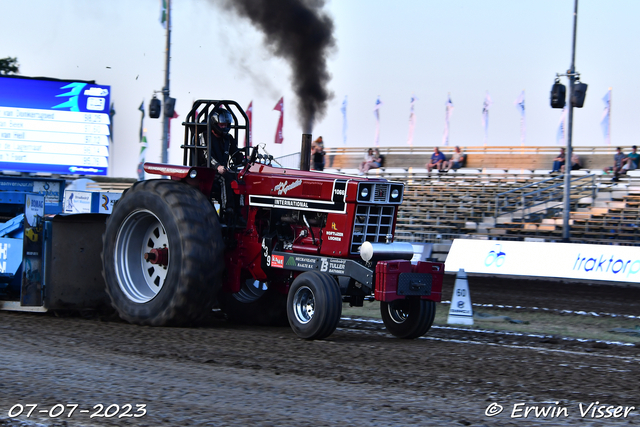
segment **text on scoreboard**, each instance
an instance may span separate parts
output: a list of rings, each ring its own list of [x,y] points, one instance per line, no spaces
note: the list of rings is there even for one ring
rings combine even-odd
[[[108,166],[110,125],[110,87],[86,82],[9,77],[2,76],[0,80],[0,167],[4,170],[12,170],[22,172],[45,172],[59,174],[106,175]]]

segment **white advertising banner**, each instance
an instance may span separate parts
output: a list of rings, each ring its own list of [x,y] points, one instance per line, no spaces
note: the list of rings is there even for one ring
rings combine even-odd
[[[104,213],[111,214],[116,201],[120,199],[123,193],[103,192],[99,192],[99,201],[97,209],[97,213]]]
[[[640,283],[640,247],[562,243],[509,241],[456,239],[452,245],[445,263],[445,272],[456,273],[462,268],[467,273],[559,278]]]
[[[67,190],[64,194],[65,195],[64,206],[64,213],[92,213],[92,199],[93,193],[84,191],[71,191]]]
[[[114,203],[122,197],[122,193],[102,192],[92,192],[76,190],[66,190],[64,194],[64,213],[99,213],[112,214]]]

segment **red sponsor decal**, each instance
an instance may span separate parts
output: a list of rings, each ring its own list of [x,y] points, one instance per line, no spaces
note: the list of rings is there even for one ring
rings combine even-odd
[[[272,255],[272,260],[271,266],[274,267],[279,268],[283,268],[284,264],[284,256],[278,255]]]

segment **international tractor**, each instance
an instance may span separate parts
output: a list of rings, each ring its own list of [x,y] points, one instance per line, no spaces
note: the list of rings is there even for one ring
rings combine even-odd
[[[435,302],[440,301],[444,268],[443,263],[411,262],[413,247],[408,243],[393,242],[397,213],[403,199],[403,184],[380,179],[309,171],[310,135],[303,135],[301,170],[272,166],[273,158],[258,148],[247,145],[247,115],[235,101],[200,100],[195,102],[184,123],[183,165],[145,163],[145,171],[162,177],[136,183],[121,196],[108,219],[103,237],[102,263],[107,292],[120,317],[132,323],[146,325],[186,325],[198,323],[217,306],[233,321],[271,325],[288,323],[298,336],[305,339],[321,339],[333,334],[340,319],[343,305],[362,306],[364,301],[379,300],[384,325],[394,336],[415,339],[430,330],[435,314]],[[234,119],[229,134],[245,146],[232,156],[227,167],[237,174],[231,185],[238,207],[232,216],[219,208],[219,186],[216,182],[216,169],[211,167],[212,139],[211,113],[221,108],[228,110]]]

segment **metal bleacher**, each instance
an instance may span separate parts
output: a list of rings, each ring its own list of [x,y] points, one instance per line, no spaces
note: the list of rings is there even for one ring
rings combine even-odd
[[[550,167],[560,148],[555,146],[533,147],[510,146],[506,147],[461,147],[467,158],[464,168],[443,173],[428,173],[424,166],[433,151],[433,147],[391,147],[379,149],[385,157],[385,168],[369,170],[368,175],[400,181],[405,184],[404,202],[399,211],[396,235],[397,240],[428,242],[445,245],[455,238],[562,241],[563,175],[551,176]],[[614,147],[572,147],[581,159],[583,169],[571,172],[571,242],[634,245],[640,243],[640,233],[637,228],[640,206],[640,171],[631,171],[614,183],[611,175],[603,171],[613,163]],[[328,149],[327,170],[340,173],[357,173],[357,168],[364,155],[363,148],[343,148]],[[439,147],[448,158],[453,151],[453,147]],[[630,151],[630,147],[621,147],[625,153]]]
[[[414,177],[394,178],[405,183],[404,203],[399,211],[396,235],[398,240],[432,242],[444,242],[456,238],[562,241],[562,213],[563,207],[561,196],[564,186],[562,177],[549,179],[548,175],[531,174],[527,178],[507,173],[497,174],[467,173],[462,177],[449,178],[443,174],[418,179]],[[601,172],[583,176],[577,176],[572,179],[570,221],[572,242],[632,245],[640,243],[640,233],[638,229],[640,213],[640,176],[621,177],[619,182],[611,182],[611,176]],[[529,199],[523,206],[518,203],[507,204],[511,209],[504,209],[507,195],[514,195],[515,200]],[[538,193],[540,198],[531,197],[531,193]]]

